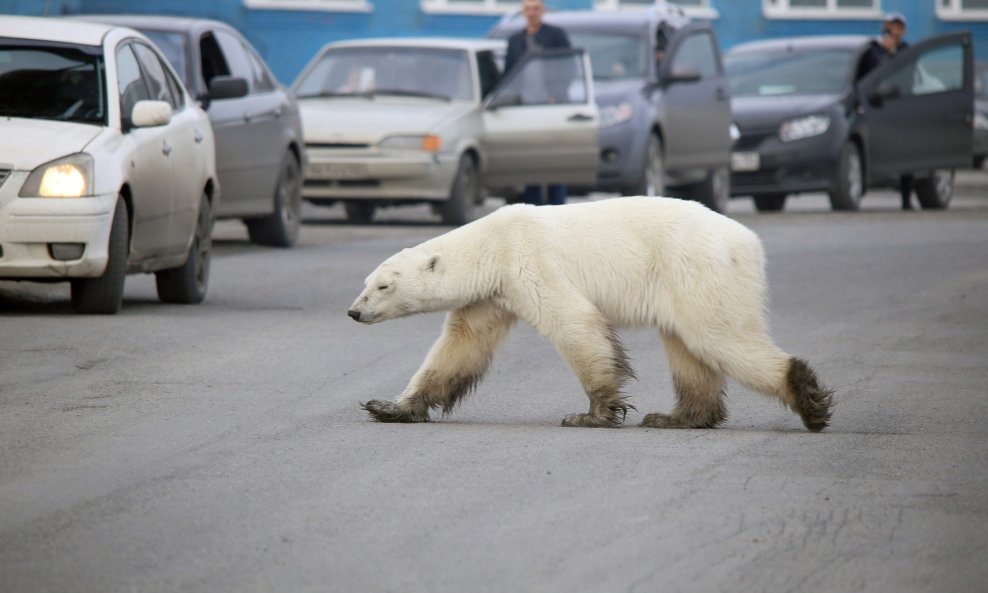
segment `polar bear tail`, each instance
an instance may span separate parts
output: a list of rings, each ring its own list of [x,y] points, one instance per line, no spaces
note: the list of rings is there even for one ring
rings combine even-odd
[[[823,388],[819,383],[816,374],[805,361],[793,356],[789,361],[789,366],[786,381],[792,400],[792,407],[800,416],[804,424],[810,431],[818,432],[824,429],[830,422],[833,405],[832,397],[834,391]]]

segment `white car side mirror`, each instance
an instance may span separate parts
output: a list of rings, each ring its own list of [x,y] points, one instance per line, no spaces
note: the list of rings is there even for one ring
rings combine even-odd
[[[136,128],[145,127],[151,127],[164,125],[170,122],[172,114],[172,109],[170,104],[164,101],[146,100],[141,100],[136,103],[132,111],[131,118],[131,125]]]

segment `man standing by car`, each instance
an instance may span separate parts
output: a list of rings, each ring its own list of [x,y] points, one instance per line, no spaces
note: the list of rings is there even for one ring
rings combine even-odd
[[[543,18],[545,11],[543,0],[522,0],[521,10],[526,22],[526,27],[509,38],[505,60],[505,73],[510,72],[526,54],[550,49],[571,48],[568,37],[563,29],[544,23]],[[523,202],[533,204],[565,204],[567,189],[565,185],[551,184],[547,186],[548,202],[543,192],[543,185],[526,185],[523,195]]]
[[[886,61],[892,59],[901,51],[908,48],[909,44],[903,39],[906,28],[905,16],[898,12],[893,12],[886,15],[883,21],[881,40],[873,43],[862,59],[859,75],[859,79]],[[900,177],[900,191],[903,210],[912,210],[911,199],[915,183],[913,175],[905,174]]]

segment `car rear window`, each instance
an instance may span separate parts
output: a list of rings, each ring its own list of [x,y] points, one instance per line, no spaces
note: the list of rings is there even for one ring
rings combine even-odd
[[[19,41],[0,38],[0,116],[57,120],[106,125],[106,101],[103,60],[102,55],[94,49],[61,45],[29,45]]]
[[[728,53],[725,57],[726,72],[730,82],[732,96],[809,95],[839,94],[851,80],[852,65],[856,54],[852,50],[836,49],[820,49],[816,50],[786,51],[771,50]]]

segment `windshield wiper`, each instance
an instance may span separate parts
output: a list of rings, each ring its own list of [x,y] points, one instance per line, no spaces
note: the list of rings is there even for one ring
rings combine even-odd
[[[300,95],[297,96],[298,99],[313,98],[340,97],[358,97],[371,98],[372,93],[366,92],[343,92],[323,91],[323,92]]]
[[[374,89],[376,90],[366,92],[369,95],[389,95],[414,97],[431,98],[445,101],[449,101],[453,100],[450,96],[422,91],[402,89]]]

